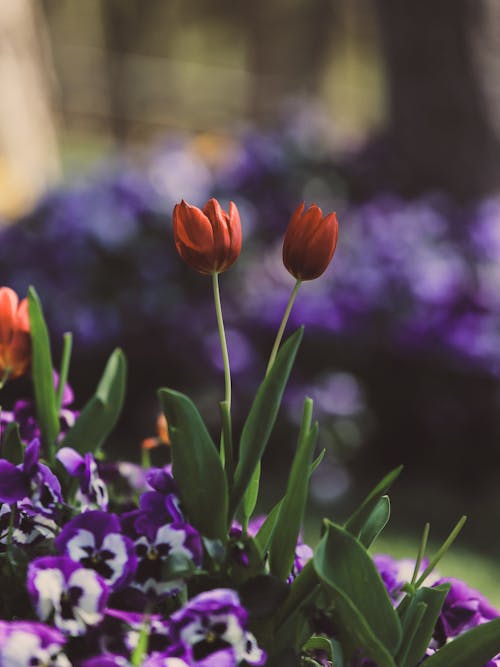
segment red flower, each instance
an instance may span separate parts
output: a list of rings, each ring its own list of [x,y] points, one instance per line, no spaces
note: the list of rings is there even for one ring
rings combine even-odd
[[[212,198],[206,204],[202,210],[194,206],[190,206],[183,200],[174,207],[173,216],[174,239],[177,250],[183,260],[193,268],[204,274],[221,273],[230,267],[240,255],[242,240],[241,225],[238,211],[236,206],[232,201],[229,206],[229,214],[224,211],[216,199]]]
[[[15,378],[24,374],[27,370],[31,360],[31,347],[30,328],[27,299],[23,299],[20,303],[17,294],[11,289],[3,286],[0,290],[0,375],[7,373],[9,378]]]
[[[305,204],[301,203],[292,216],[285,235],[283,245],[283,262],[288,271],[298,280],[311,280],[317,278],[325,271],[333,256],[336,247],[338,234],[338,221],[334,212],[330,213],[324,217],[321,209],[315,203],[305,211]]]

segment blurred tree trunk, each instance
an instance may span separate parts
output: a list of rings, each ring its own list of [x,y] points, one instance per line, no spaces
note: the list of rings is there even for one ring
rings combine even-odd
[[[1,0],[0,6],[0,214],[17,214],[32,204],[36,199],[59,175],[60,168],[54,116],[52,106],[52,94],[53,74],[43,12],[34,0]]]
[[[252,116],[262,123],[276,118],[276,109],[283,100],[292,95],[309,95],[314,96],[318,94],[330,48],[333,28],[334,3],[330,0],[255,0],[245,4],[242,14],[246,34],[248,66],[253,76],[251,84],[249,104]]]
[[[411,196],[433,188],[442,189],[461,199],[470,199],[500,189],[500,89],[498,84],[500,71],[500,3],[495,0],[434,0],[430,2],[402,2],[398,0],[377,0],[387,74],[389,126],[383,137],[361,156],[350,174],[355,195],[366,196],[381,188],[389,188]]]

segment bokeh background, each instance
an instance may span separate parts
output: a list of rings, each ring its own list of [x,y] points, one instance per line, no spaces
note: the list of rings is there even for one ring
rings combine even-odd
[[[201,207],[210,196],[237,203],[243,222],[245,245],[241,260],[221,280],[234,380],[236,423],[241,423],[260,378],[293,281],[280,263],[281,239],[292,210],[303,200],[337,212],[340,222],[339,246],[332,265],[319,281],[302,286],[290,326],[306,324],[306,337],[266,463],[266,499],[269,503],[282,491],[305,392],[314,398],[326,457],[312,480],[310,516],[328,515],[341,518],[389,468],[404,462],[405,470],[393,493],[393,523],[380,547],[399,555],[412,555],[425,521],[431,521],[434,540],[442,538],[462,513],[470,515],[459,545],[446,563],[446,574],[462,574],[500,604],[495,588],[500,564],[500,77],[500,5],[493,0],[440,0],[406,3],[395,0],[200,0],[194,3],[177,0],[1,0],[0,11],[0,280],[23,293],[34,283],[43,300],[58,358],[63,331],[74,331],[75,347],[70,377],[79,406],[89,397],[108,354],[119,344],[129,358],[129,396],[124,414],[109,448],[110,456],[139,459],[142,439],[155,433],[156,387],[167,384],[192,394],[211,427],[216,430],[222,389],[219,349],[208,281],[180,263],[171,243],[171,210],[181,198]],[[11,383],[1,400],[5,406],[30,389],[21,381]]]

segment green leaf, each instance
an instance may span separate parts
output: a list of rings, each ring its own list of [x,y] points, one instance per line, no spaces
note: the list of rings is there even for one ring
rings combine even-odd
[[[460,635],[441,648],[432,656],[425,660],[425,667],[479,667],[483,665],[500,652],[500,618],[495,619],[480,625]]]
[[[320,581],[315,569],[312,558],[304,567],[294,580],[290,588],[290,592],[282,607],[278,611],[275,618],[275,624],[277,628],[300,610],[306,600],[310,598],[313,591],[319,588]]]
[[[320,453],[314,460],[311,465],[310,470],[310,475],[311,473],[311,476],[321,463],[326,453],[326,449],[323,449]]]
[[[140,667],[143,663],[146,656],[149,642],[150,626],[150,620],[148,616],[143,616],[143,622],[137,641],[136,645],[131,656],[131,664],[135,667]]]
[[[387,474],[367,496],[360,505],[344,524],[346,530],[355,536],[359,536],[360,532],[376,506],[381,497],[385,494],[402,471],[403,466],[400,466]]]
[[[215,445],[196,407],[188,397],[171,389],[163,388],[158,393],[161,405],[168,423],[172,454],[173,474],[179,485],[182,503],[193,525],[204,535],[210,538],[225,539],[227,518],[228,496],[226,477]]]
[[[56,394],[54,383],[53,368],[49,336],[40,301],[34,288],[30,287],[28,291],[28,305],[32,345],[32,371],[37,417],[49,461],[53,462],[55,445],[60,427]]]
[[[239,460],[235,471],[234,482],[230,503],[230,517],[234,514],[241,500],[254,471],[264,452],[269,440],[277,415],[285,387],[287,383],[303,334],[302,326],[283,344],[271,369],[262,382],[258,390],[242,430],[239,448]]]
[[[318,635],[312,635],[303,646],[303,651],[313,651],[318,650],[326,652],[328,659],[331,660],[333,659],[333,647],[330,639],[324,636]]]
[[[23,462],[24,454],[24,447],[20,437],[19,426],[16,422],[12,422],[7,425],[2,441],[1,453],[3,458],[15,465],[19,465]]]
[[[428,588],[418,589],[412,598],[408,609],[403,616],[403,639],[398,657],[398,667],[414,667],[423,657],[432,637],[433,632],[441,610],[451,585],[446,584]]]
[[[255,537],[255,541],[262,554],[264,554],[268,551],[271,541],[272,536],[278,517],[284,498],[282,498],[272,509],[268,514],[264,522]]]
[[[363,648],[369,656],[381,667],[395,667],[393,656],[400,645],[402,632],[401,624],[379,574],[369,554],[359,542],[345,529],[330,522],[326,522],[326,531],[318,546],[313,559],[315,569],[318,575],[331,591],[339,624],[339,633],[346,643],[354,649]]]
[[[287,491],[283,501],[272,537],[271,545],[269,554],[270,570],[272,574],[284,580],[290,575],[294,560],[297,541],[301,528],[307,500],[309,485],[309,471],[318,432],[317,422],[312,429],[310,427],[313,403],[311,399],[305,399],[304,410],[299,442],[288,480]]]
[[[119,418],[124,403],[126,380],[126,359],[121,349],[117,349],[111,354],[94,395],[83,409],[74,425],[68,432],[63,441],[62,446],[73,448],[81,453],[96,452],[100,449]]]
[[[242,504],[242,513],[245,521],[248,522],[254,512],[258,497],[260,482],[261,466],[259,461],[253,473],[249,483],[244,494]]]
[[[377,503],[362,529],[361,529],[359,538],[361,542],[366,548],[370,547],[385,527],[390,517],[390,501],[388,496],[382,496]]]

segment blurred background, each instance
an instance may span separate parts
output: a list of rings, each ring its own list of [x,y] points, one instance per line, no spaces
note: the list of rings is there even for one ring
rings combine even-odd
[[[235,390],[234,418],[240,425],[260,379],[293,282],[281,264],[281,238],[292,212],[301,200],[338,212],[341,239],[332,265],[321,279],[302,287],[289,327],[306,324],[306,336],[269,453],[265,483],[269,503],[282,492],[305,392],[314,398],[326,458],[312,480],[310,514],[341,518],[385,472],[403,462],[406,469],[392,493],[393,517],[387,539],[378,546],[399,555],[412,555],[425,521],[430,520],[435,540],[443,537],[463,512],[470,519],[445,573],[462,573],[500,604],[500,593],[491,592],[500,551],[500,109],[500,5],[493,0],[436,0],[432,3],[402,3],[395,0],[201,0],[189,3],[178,0],[1,0],[0,13],[0,279],[22,293],[33,283],[42,297],[58,358],[63,331],[74,331],[75,347],[70,377],[79,406],[90,396],[109,353],[119,344],[129,358],[129,398],[109,455],[139,460],[141,440],[155,432],[157,386],[169,385],[191,394],[214,431],[218,425],[217,403],[222,397],[221,363],[208,281],[182,264],[174,251],[171,236],[171,207],[182,198],[200,207],[213,195],[224,205],[234,199],[241,212],[245,245],[241,259],[221,280]],[[5,406],[30,389],[20,380],[11,384],[2,400]]]

